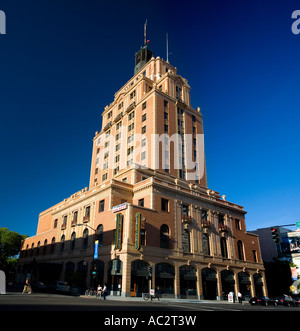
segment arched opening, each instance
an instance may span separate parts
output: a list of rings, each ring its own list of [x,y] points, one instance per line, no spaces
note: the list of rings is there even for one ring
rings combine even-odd
[[[121,295],[122,274],[122,261],[118,259],[115,259],[109,262],[108,275],[107,279],[108,281],[107,287],[113,295]]]
[[[211,300],[215,300],[217,296],[217,280],[216,271],[213,269],[209,268],[205,268],[201,270],[202,279],[202,283],[204,299]]]
[[[185,265],[180,267],[180,293],[183,299],[184,298],[197,298],[197,288],[196,286],[197,282],[197,278],[196,269],[191,266]]]
[[[174,297],[174,285],[175,273],[175,269],[172,265],[165,263],[160,263],[155,266],[155,289],[157,293],[162,295],[165,297]]]
[[[222,291],[223,299],[227,301],[228,295],[231,292],[235,292],[235,286],[234,273],[228,270],[224,270],[222,271],[221,272]]]
[[[251,282],[249,274],[245,272],[240,272],[238,275],[239,283],[239,287],[240,291],[243,296],[243,297],[247,295],[247,296],[251,296]]]
[[[135,297],[139,297],[142,296],[142,293],[149,293],[149,282],[150,280],[148,268],[150,264],[146,262],[141,260],[136,260],[131,263],[131,296]]]

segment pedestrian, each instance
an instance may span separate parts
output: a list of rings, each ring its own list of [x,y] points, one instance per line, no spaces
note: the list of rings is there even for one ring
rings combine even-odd
[[[242,295],[239,291],[238,293],[238,300],[241,305],[242,303]]]
[[[100,284],[99,284],[97,288],[97,294],[101,299],[102,293],[102,288]]]
[[[102,290],[103,300],[106,300],[106,296],[107,288],[105,283],[104,286]]]
[[[22,294],[26,293],[31,294],[32,290],[31,292],[31,286],[28,278],[27,277],[25,283]]]

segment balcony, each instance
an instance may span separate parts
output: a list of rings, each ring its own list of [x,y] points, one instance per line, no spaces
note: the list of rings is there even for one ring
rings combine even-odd
[[[71,226],[76,226],[77,224],[77,219],[73,219],[71,222]]]
[[[61,230],[65,230],[67,226],[66,222],[65,224],[64,222],[61,226]]]
[[[228,226],[223,224],[219,224],[218,228],[219,230],[219,232],[227,232],[228,230]]]
[[[186,215],[182,215],[181,220],[182,218],[182,223],[191,224],[193,220],[191,216]]]
[[[135,101],[133,102],[127,107],[126,112],[126,113],[130,111],[135,107],[136,103]]]
[[[210,221],[203,219],[202,218],[201,223],[202,227],[207,228],[211,227],[210,226]]]
[[[83,218],[83,222],[86,223],[90,221],[90,215],[85,215]]]

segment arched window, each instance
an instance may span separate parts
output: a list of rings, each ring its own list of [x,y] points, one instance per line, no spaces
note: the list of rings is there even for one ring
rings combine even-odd
[[[165,224],[163,224],[160,229],[160,247],[163,248],[169,248],[169,227]]]
[[[221,242],[221,253],[223,258],[228,258],[227,242],[226,238],[225,237],[221,237],[220,244]]]
[[[76,233],[74,231],[71,236],[71,250],[73,251],[75,248],[76,237]]]
[[[209,235],[207,234],[203,234],[202,239],[202,246],[203,254],[208,255],[210,255],[210,244]]]
[[[61,243],[60,250],[62,253],[64,251],[65,239],[65,235],[62,235],[61,239]]]
[[[40,245],[40,241],[38,241],[37,246],[36,255],[38,256],[39,255]]]
[[[88,245],[88,238],[89,232],[87,228],[83,231],[83,244],[82,248],[85,249],[87,249]]]
[[[242,241],[239,240],[237,243],[238,251],[238,256],[239,260],[244,260],[244,254],[243,245]]]
[[[51,245],[50,254],[54,254],[55,252],[55,237],[53,237],[51,243]]]
[[[43,254],[44,256],[47,252],[47,239],[45,239],[44,244],[43,250]]]
[[[97,227],[96,236],[96,240],[98,240],[99,244],[98,242],[99,247],[102,247],[103,245],[103,225],[101,224]]]

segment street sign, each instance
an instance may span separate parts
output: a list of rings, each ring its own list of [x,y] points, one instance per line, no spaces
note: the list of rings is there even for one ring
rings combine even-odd
[[[297,228],[300,228],[300,220],[299,222],[295,222],[297,223],[295,224]]]

